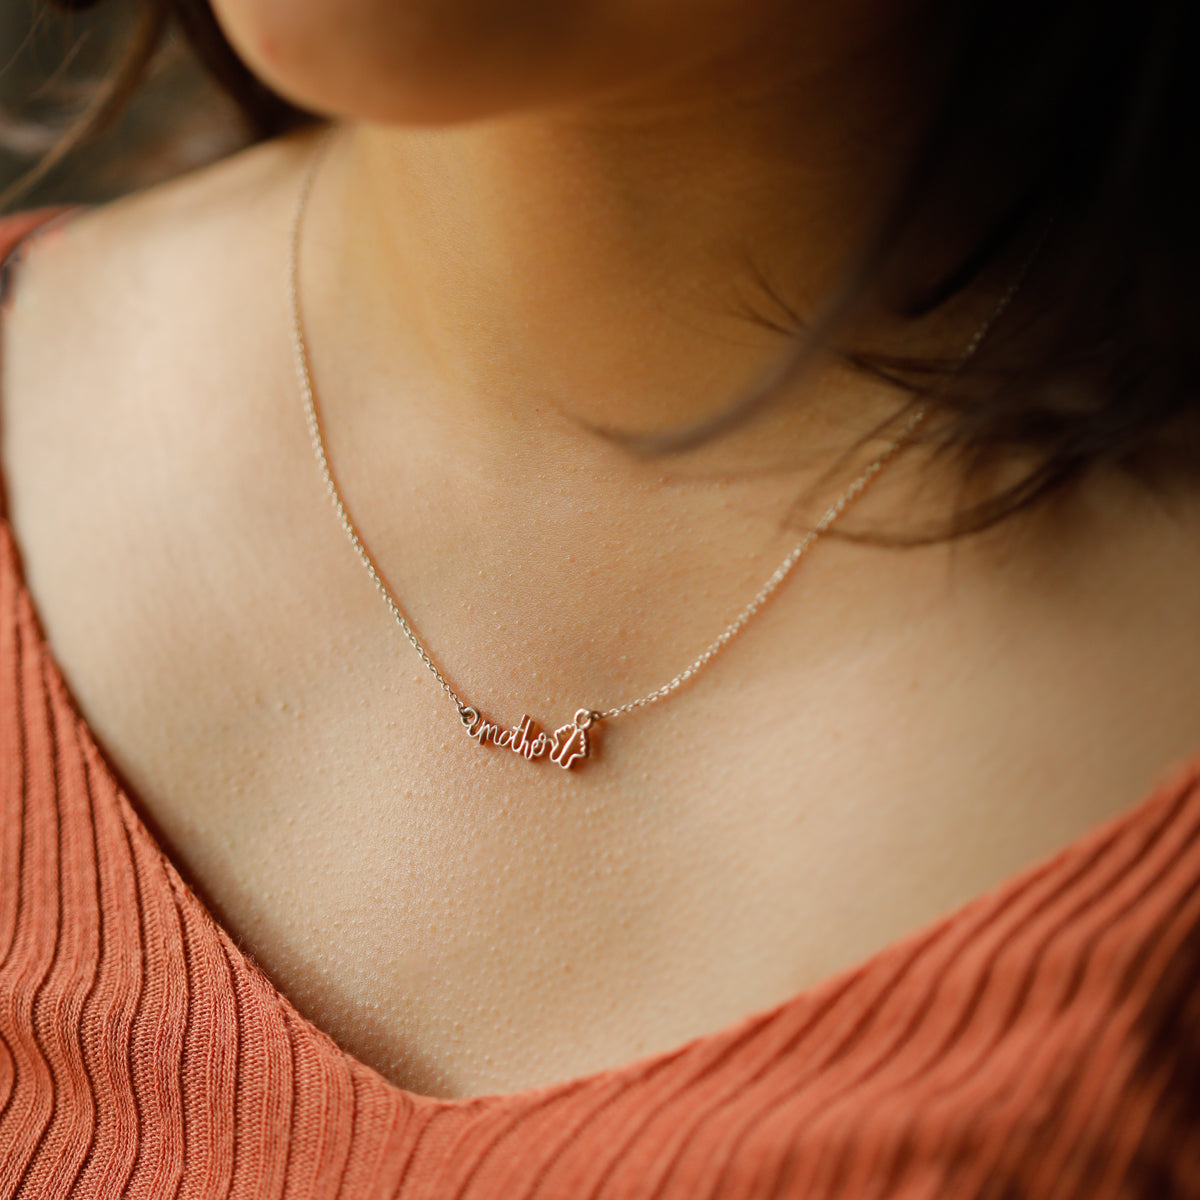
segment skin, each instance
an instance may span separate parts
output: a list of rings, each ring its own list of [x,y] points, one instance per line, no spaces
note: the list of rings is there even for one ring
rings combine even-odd
[[[795,994],[967,901],[1134,803],[1200,746],[1200,504],[1185,490],[1165,502],[1100,473],[1063,502],[970,541],[900,552],[826,539],[763,614],[685,691],[603,731],[599,758],[575,775],[476,747],[392,623],[333,518],[312,461],[292,371],[282,281],[291,212],[316,139],[304,134],[83,216],[32,244],[4,319],[3,462],[11,519],[45,632],[84,715],[172,858],[299,1011],[401,1086],[445,1097],[521,1089],[661,1052]],[[679,671],[754,593],[797,538],[788,518],[848,442],[899,400],[877,385],[824,363],[761,418],[681,459],[641,458],[594,430],[659,431],[709,418],[778,361],[784,342],[732,314],[754,289],[748,261],[768,264],[802,313],[819,304],[878,209],[924,110],[934,51],[897,53],[915,16],[901,5],[591,0],[570,5],[221,0],[217,13],[243,55],[282,91],[341,118],[304,226],[301,296],[328,448],[363,537],[441,666],[465,695],[507,724],[526,711],[545,724],[651,691]],[[943,514],[959,480],[913,452],[892,466],[852,515],[860,529]],[[905,336],[911,346],[961,348],[1006,279]]]

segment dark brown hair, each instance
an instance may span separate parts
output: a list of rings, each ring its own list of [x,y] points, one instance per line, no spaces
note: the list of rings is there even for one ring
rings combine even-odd
[[[871,292],[908,320],[930,315],[982,280],[1020,264],[1038,247],[1025,285],[965,370],[913,356],[846,352],[860,366],[903,384],[936,414],[923,435],[977,467],[1018,456],[1030,465],[1021,478],[963,505],[950,532],[970,532],[1032,504],[1098,464],[1120,465],[1155,483],[1200,475],[1200,241],[1195,228],[1200,202],[1196,122],[1200,112],[1200,6],[1193,0],[930,0],[926,14],[933,27],[954,29],[952,63],[939,103],[885,223],[865,248],[845,294],[848,299]],[[138,0],[140,17],[127,49],[91,111],[53,154],[57,158],[111,123],[134,95],[168,29],[178,28],[215,81],[238,103],[255,138],[271,137],[313,119],[274,95],[245,68],[222,35],[206,0]],[[774,309],[755,318],[798,333],[799,320],[778,295]],[[105,0],[43,0],[61,9],[91,8]]]

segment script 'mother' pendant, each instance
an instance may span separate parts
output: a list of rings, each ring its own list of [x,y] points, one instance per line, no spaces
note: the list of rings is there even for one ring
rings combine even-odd
[[[510,728],[503,728],[489,721],[474,707],[465,706],[460,709],[460,718],[467,734],[481,745],[489,744],[508,749],[530,761],[543,757],[565,769],[588,757],[590,750],[589,730],[600,718],[600,714],[586,709],[578,709],[571,724],[562,726],[550,734],[540,730],[528,715],[524,715],[518,724]]]

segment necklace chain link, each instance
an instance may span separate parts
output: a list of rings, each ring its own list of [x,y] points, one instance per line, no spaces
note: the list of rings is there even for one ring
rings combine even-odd
[[[486,721],[478,709],[461,698],[429,654],[382,577],[361,538],[334,479],[317,414],[307,342],[304,336],[299,293],[300,246],[305,213],[317,170],[331,140],[332,128],[317,146],[305,173],[293,214],[287,268],[287,296],[298,383],[315,458],[338,521],[397,625],[457,710],[465,730],[481,744],[488,740],[530,758],[545,754],[565,768],[588,756],[587,731],[597,722],[619,717],[666,699],[694,677],[750,623],[812,547],[865,491],[899,452],[925,417],[926,410],[919,406],[908,416],[895,440],[860,473],[833,502],[818,522],[807,530],[752,599],[705,649],[668,682],[640,697],[603,710],[579,708],[572,723],[549,735],[538,732],[528,716],[510,730]],[[970,340],[955,366],[960,370],[968,362],[1018,290],[1028,268],[1028,264]]]

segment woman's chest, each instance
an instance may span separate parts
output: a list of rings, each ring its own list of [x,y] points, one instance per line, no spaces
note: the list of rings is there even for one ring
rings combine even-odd
[[[236,421],[221,412],[136,443],[104,426],[61,439],[10,419],[8,489],[21,556],[53,651],[91,729],[185,875],[298,1009],[364,1061],[414,1090],[461,1095],[545,1083],[666,1049],[786,999],[978,895],[1136,801],[1167,768],[1200,749],[1200,561],[1193,552],[1200,519],[1114,522],[1105,539],[1067,532],[1062,550],[996,558],[974,547],[897,554],[825,544],[768,609],[684,690],[596,730],[594,757],[570,770],[474,741],[362,576],[313,479],[302,434],[278,448],[267,435],[225,448]],[[504,726],[517,723],[526,704],[545,729],[567,721],[611,664],[591,676],[551,634],[547,605],[583,581],[555,571],[510,587],[497,617],[474,593],[437,606],[416,588],[414,619],[454,684]],[[646,693],[669,678],[723,626],[725,597],[656,590],[652,603],[618,577],[610,593],[589,586],[581,626],[619,630],[632,664],[617,671]],[[553,696],[543,673],[579,692]]]
[[[380,665],[348,671],[341,642],[290,657],[282,647],[307,644],[299,627],[288,638],[242,637],[257,655],[218,653],[211,642],[141,675],[131,660],[119,688],[93,679],[101,737],[169,851],[235,937],[301,1012],[355,1055],[412,1091],[451,1095],[517,1090],[587,1073],[671,1048],[768,1007],[857,962],[1042,858],[1142,796],[1161,766],[1195,748],[1188,719],[1161,708],[1153,726],[1115,747],[1095,738],[1097,728],[1113,729],[1128,706],[1114,690],[1100,705],[1058,677],[1041,682],[1030,669],[969,667],[964,644],[952,658],[876,646],[800,687],[774,651],[747,655],[760,683],[735,682],[736,706],[715,686],[601,732],[592,759],[570,771],[470,741],[426,674]],[[133,694],[139,703],[105,704],[105,696]]]
[[[157,1194],[165,1178],[196,1194],[401,1195],[637,1196],[650,1182],[666,1195],[735,1189],[748,1197],[873,1195],[885,1178],[893,1195],[943,1193],[1090,1196],[1101,1177],[1119,1194],[1144,1195],[1185,1168],[1193,1128],[1175,1051],[1194,1039],[1186,999],[1195,977],[1197,804],[1194,774],[1037,870],[769,1011],[667,1053],[630,1063],[630,1027],[646,1009],[617,997],[613,1015],[626,1026],[618,1070],[590,1074],[578,1047],[596,1046],[586,988],[556,1063],[577,1065],[567,1085],[486,1102],[444,1106],[393,1089],[329,1043],[268,985],[186,890],[121,797],[43,659],[8,561],[0,572],[1,629],[0,754],[5,820],[0,826],[0,1030],[5,1042],[0,1180],[22,1179],[52,1195],[72,1178],[101,1194],[125,1181],[129,1195]],[[521,1083],[504,1057],[505,955],[529,966],[503,919],[495,927],[507,944],[475,975],[461,1027],[490,1030],[490,1045],[448,1074],[437,1029],[416,1029],[425,1063],[404,1062],[412,1085]],[[399,1030],[386,1003],[388,963],[371,954],[372,919],[342,909],[323,933],[327,952],[366,931],[364,961],[317,952],[323,971],[375,983],[375,998],[348,1014],[352,1040],[381,1008],[369,1063]],[[296,878],[308,869],[326,873],[347,849],[364,879],[395,845],[386,821],[377,823],[375,855],[366,835],[316,853],[293,840],[291,870],[271,874],[271,855],[245,853],[263,872],[253,891],[261,902],[282,881],[298,927],[313,889]],[[537,1037],[554,1030],[554,973],[545,974],[522,1016],[549,1014]],[[496,875],[481,864],[455,875],[442,852],[432,855],[443,884]],[[640,961],[630,991],[643,1001],[665,964]],[[745,964],[728,962],[698,985],[709,992]],[[452,901],[444,908],[450,945],[464,926]],[[582,963],[557,945],[554,968],[561,977]],[[518,864],[528,882],[553,876],[529,858]],[[537,838],[544,859],[556,863],[554,838]],[[376,885],[369,905],[385,911],[390,898]],[[243,820],[234,833],[254,843],[253,825]],[[337,1024],[338,1008],[326,1005],[323,1023]],[[513,907],[501,886],[492,907]]]

